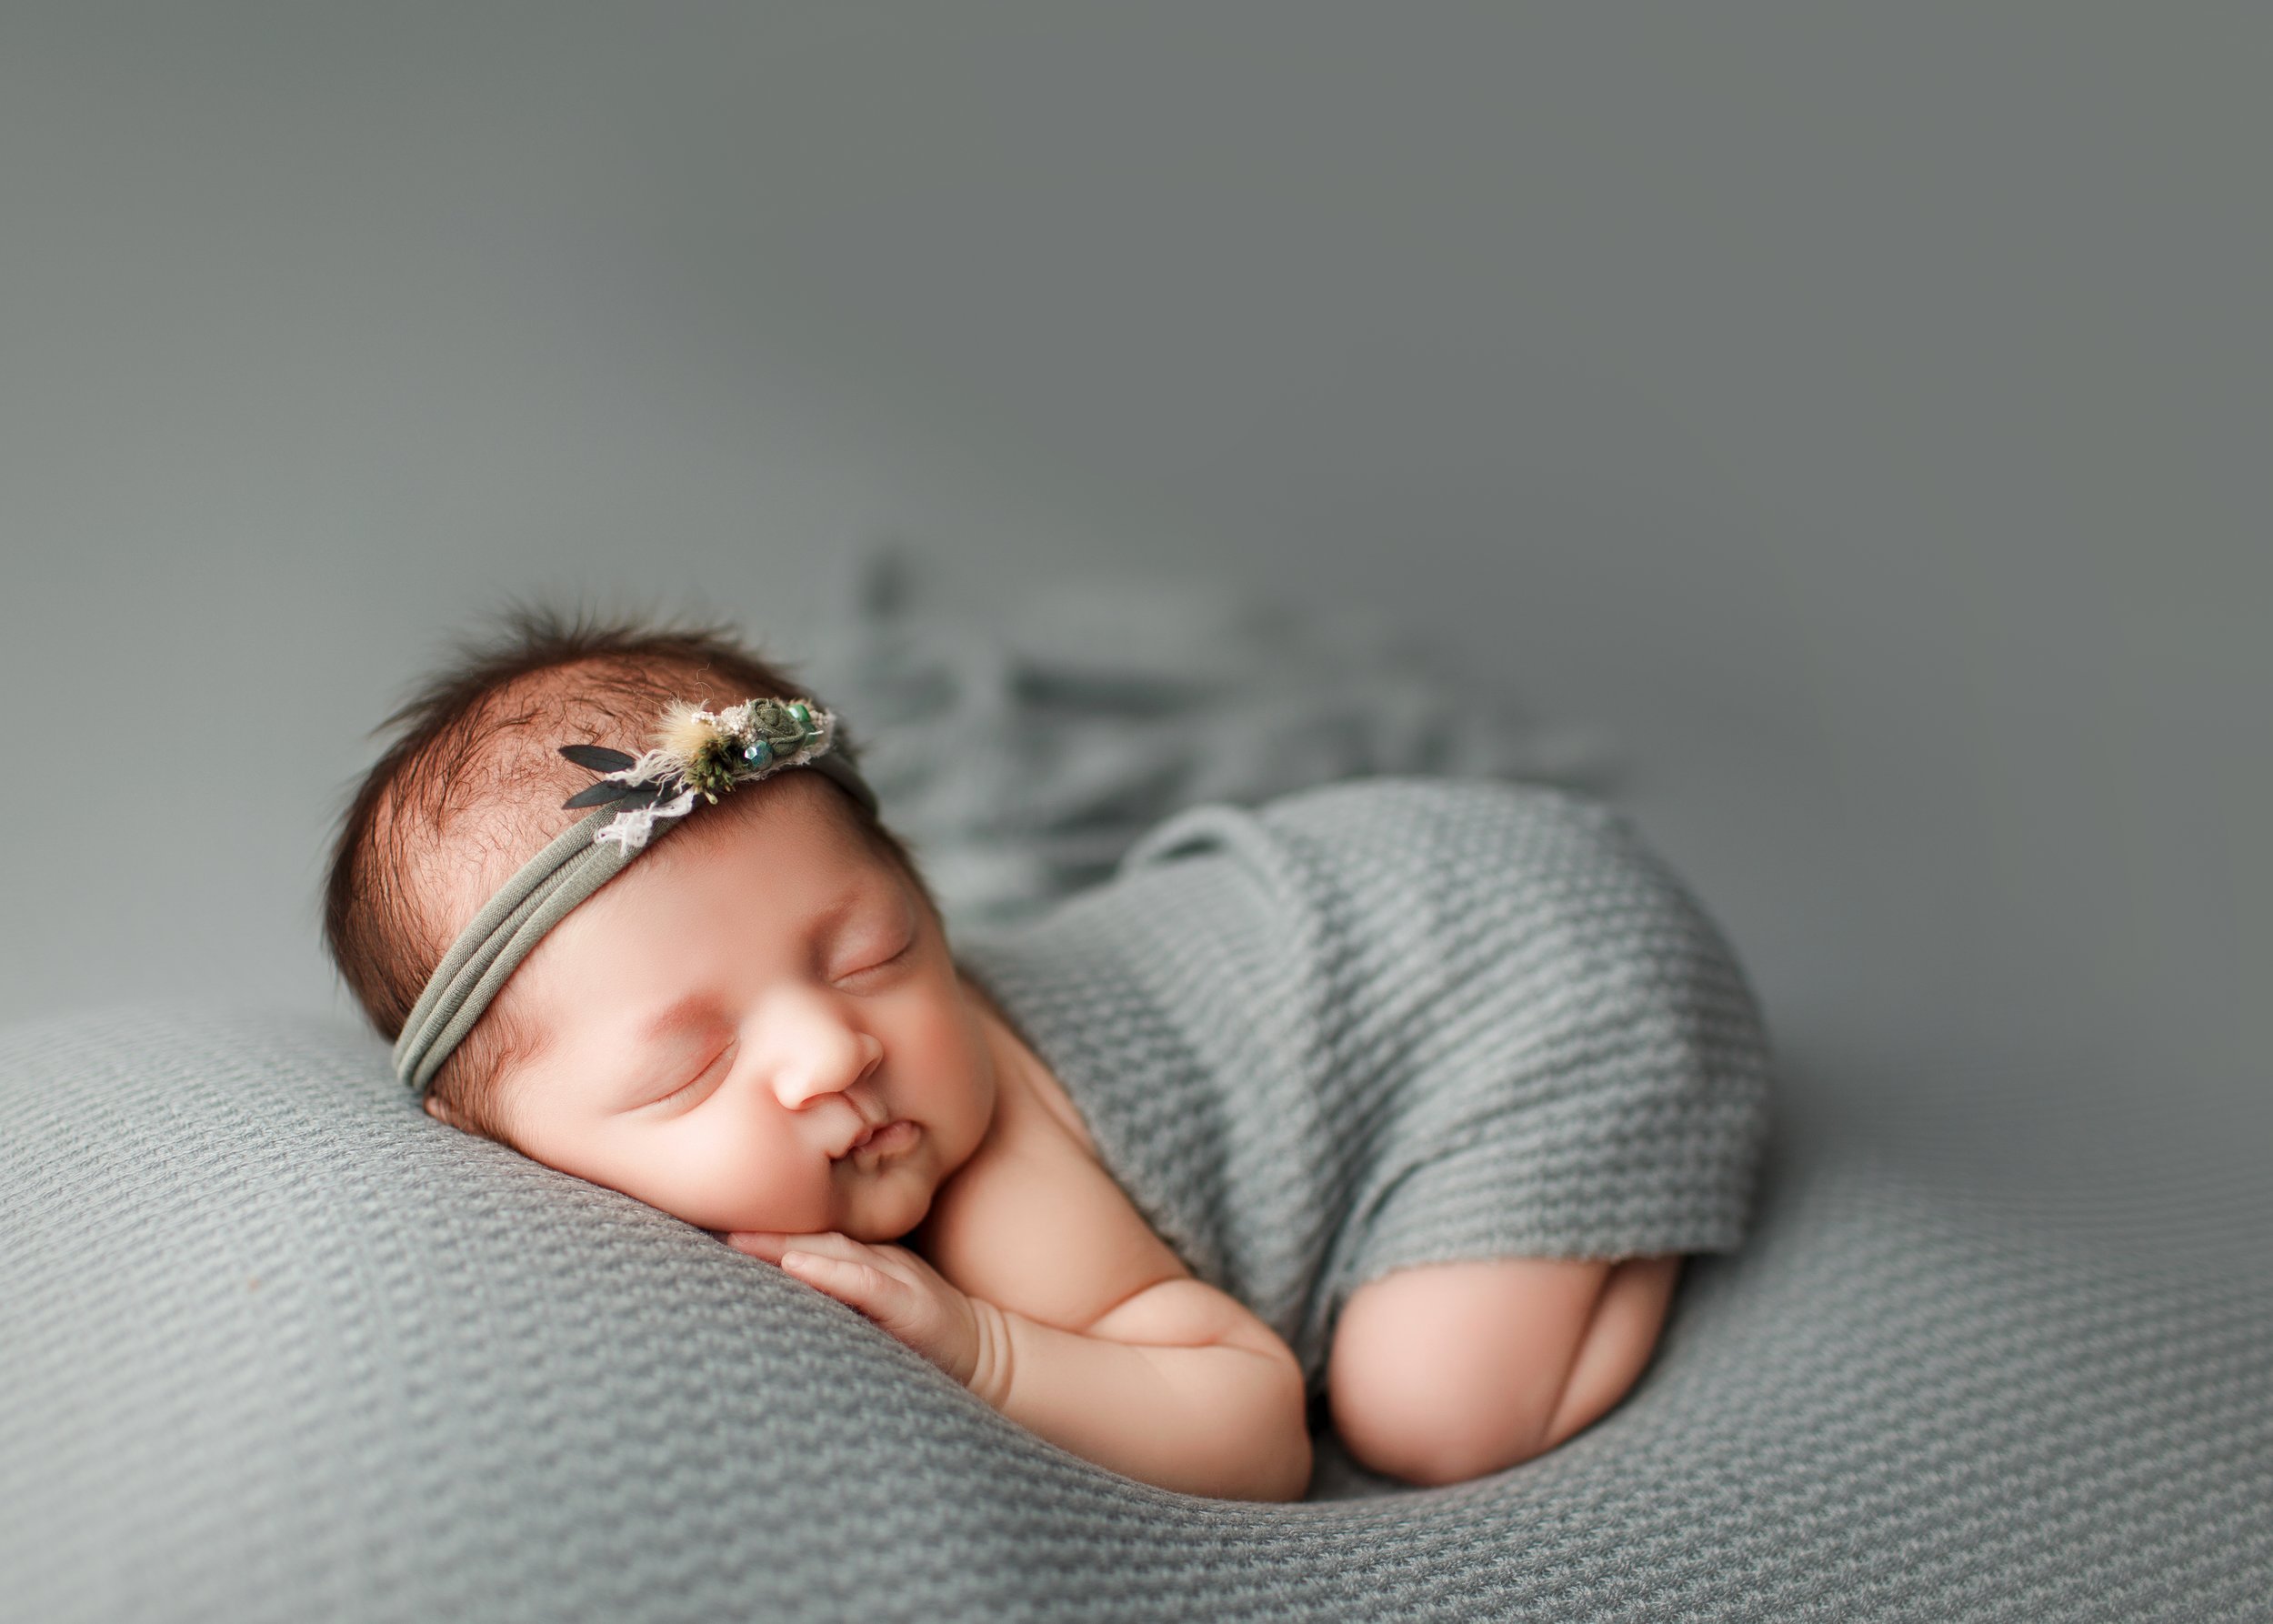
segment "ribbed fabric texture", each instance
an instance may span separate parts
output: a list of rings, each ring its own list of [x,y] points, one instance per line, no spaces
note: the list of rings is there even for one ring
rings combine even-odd
[[[1467,1485],[1406,1490],[1357,1472],[1324,1434],[1309,1502],[1277,1506],[1192,1499],[1127,1480],[1026,1434],[848,1308],[666,1216],[426,1120],[391,1076],[383,1045],[341,1023],[167,1007],[70,1013],[0,1034],[0,1619],[70,1620],[2263,1620],[2273,1583],[2273,1202],[2264,1178],[2128,1165],[2120,1120],[2089,1168],[2038,1168],[2030,1188],[1962,1174],[1955,1131],[1911,1121],[1899,1157],[1780,1094],[1748,1227],[1737,1231],[1738,1153],[1659,1147],[1632,1130],[1654,1110],[1743,1139],[1748,1072],[1672,1060],[1736,1008],[1693,920],[1632,933],[1623,920],[1682,917],[1644,867],[1606,888],[1578,871],[1640,861],[1614,824],[1567,808],[1523,827],[1577,866],[1502,941],[1507,986],[1537,974],[1517,942],[1574,963],[1571,998],[1609,1000],[1547,1056],[1508,1050],[1507,1076],[1583,1079],[1590,1100],[1647,1078],[1602,1137],[1610,1167],[1701,1169],[1707,1188],[1688,1194],[1628,1177],[1644,1203],[1569,1198],[1543,1168],[1587,1136],[1513,1133],[1510,1217],[1478,1219],[1464,1168],[1396,1222],[1399,1191],[1447,1168],[1423,1086],[1467,1040],[1450,967],[1470,958],[1429,923],[1475,912],[1449,875],[1419,890],[1413,927],[1380,952],[1423,958],[1408,991],[1438,1009],[1417,1028],[1387,1011],[1236,1009],[1239,1054],[1308,1028],[1368,1059],[1358,1098],[1399,1121],[1320,1193],[1307,1178],[1232,1178],[1267,1156],[1245,1111],[1196,1126],[1105,1081],[1168,1069],[1106,1070],[1051,1038],[1131,1175],[1207,1266],[1270,1298],[1317,1256],[1332,1281],[1425,1249],[1439,1218],[1460,1244],[1672,1237],[1738,1248],[1690,1259],[1653,1362],[1617,1409],[1545,1457]],[[1196,817],[1225,857],[1140,857],[1136,884],[1167,900],[1206,870],[1270,901],[1255,917],[1324,917],[1396,884],[1397,859],[1357,880],[1283,807],[1257,825]],[[1270,985],[1229,937],[1126,1006],[1156,1012],[1092,1038],[1099,1057],[1214,1030],[1204,987]],[[1198,1192],[1237,1188],[1323,1214],[1349,1193],[1347,1228],[1305,1217],[1298,1240],[1251,1228],[1268,1203],[1207,1212]],[[1288,975],[1297,991],[1383,982],[1329,952]],[[1615,941],[1673,943],[1676,964],[1621,964]],[[1608,1058],[1621,1006],[1657,1036]],[[1204,1147],[1223,1167],[1179,1178],[1177,1144]],[[1403,1056],[1388,1035],[1426,1030],[1441,1048]],[[1047,1036],[1067,1026],[1038,1004],[1019,1012]]]
[[[1385,777],[1317,787],[1250,808],[1211,803],[1175,815],[1132,847],[1112,879],[1022,925],[966,932],[957,957],[999,1000],[1082,1110],[1103,1160],[1195,1274],[1242,1299],[1291,1343],[1316,1389],[1323,1381],[1333,1321],[1352,1288],[1401,1265],[1497,1256],[1608,1257],[1732,1249],[1741,1243],[1771,1118],[1767,1054],[1759,1012],[1732,953],[1702,909],[1616,810],[1558,788]]]

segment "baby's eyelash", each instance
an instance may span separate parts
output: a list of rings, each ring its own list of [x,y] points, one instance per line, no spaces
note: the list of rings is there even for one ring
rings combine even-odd
[[[897,963],[908,957],[917,946],[918,937],[911,937],[900,949],[885,958],[877,960],[853,971],[846,973],[848,977],[857,976]]]
[[[659,1097],[654,1103],[659,1104],[685,1094],[711,1075],[716,1068],[720,1060],[731,1055],[735,1045],[729,1044],[721,1053],[683,1083]]]

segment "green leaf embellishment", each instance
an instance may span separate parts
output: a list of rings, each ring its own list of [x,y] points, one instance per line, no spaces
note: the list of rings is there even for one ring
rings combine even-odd
[[[559,746],[559,753],[576,765],[596,772],[607,773],[621,771],[635,765],[636,757],[622,751],[587,744]]]
[[[563,803],[564,810],[616,803],[626,811],[661,799],[662,787],[655,785],[630,786],[616,782],[603,782],[590,787]]]

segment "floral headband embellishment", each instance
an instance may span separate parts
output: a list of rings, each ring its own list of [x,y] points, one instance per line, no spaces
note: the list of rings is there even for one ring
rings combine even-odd
[[[615,842],[627,854],[644,847],[658,820],[684,817],[700,797],[712,804],[740,783],[756,781],[788,768],[810,765],[826,773],[874,809],[874,795],[850,765],[829,754],[836,739],[836,717],[802,699],[755,698],[716,714],[685,700],[672,703],[653,737],[653,747],[636,757],[619,750],[587,744],[561,746],[560,755],[603,777],[564,802],[564,809],[617,806],[617,815],[594,831],[593,843]]]

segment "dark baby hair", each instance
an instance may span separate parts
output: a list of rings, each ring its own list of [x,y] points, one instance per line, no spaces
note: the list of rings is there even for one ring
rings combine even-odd
[[[759,695],[819,700],[784,667],[763,658],[728,627],[566,613],[542,606],[514,606],[465,642],[373,731],[392,738],[353,794],[335,833],[325,889],[324,943],[347,986],[381,1036],[394,1041],[450,941],[455,926],[442,916],[433,871],[461,838],[482,842],[492,855],[530,855],[564,825],[557,803],[585,777],[556,754],[558,744],[591,740],[637,752],[671,700],[685,698],[717,708]],[[494,1005],[435,1074],[430,1094],[472,1130],[508,1143],[496,1086],[502,1071],[534,1041]],[[908,846],[848,794],[831,795],[861,836],[905,872],[936,919],[940,908]],[[836,747],[856,766],[859,752],[841,720]]]

